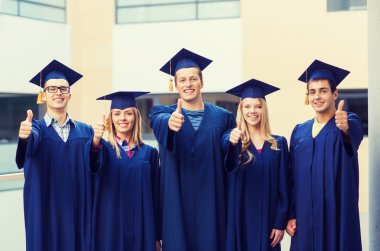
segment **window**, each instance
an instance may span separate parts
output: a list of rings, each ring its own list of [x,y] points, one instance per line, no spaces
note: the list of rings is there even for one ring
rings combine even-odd
[[[66,0],[0,0],[0,13],[19,16],[24,17],[37,19],[54,22],[62,23],[66,23]]]
[[[116,23],[120,24],[135,23],[168,21],[189,20],[204,19],[227,18],[240,17],[240,0],[117,0],[116,5]]]
[[[367,0],[328,0],[328,4],[327,8],[329,12],[336,11],[355,10],[366,10],[367,8]]]
[[[216,101],[216,105],[221,107],[233,113],[233,114],[236,119],[236,116],[239,102],[238,104],[238,102],[226,101]]]
[[[364,132],[364,136],[368,136],[368,90],[366,89],[352,89],[350,90],[339,90],[339,99],[338,97],[337,103],[337,105],[342,98],[345,102],[345,106],[344,107],[348,112],[352,112],[358,115],[362,120]]]
[[[21,121],[25,120],[26,116],[26,110],[31,109],[34,114],[34,119],[38,119],[44,110],[36,104],[36,95],[7,94],[1,93],[0,96],[0,117],[2,118],[0,121],[0,191],[18,188],[21,188],[23,184],[23,179],[17,178],[15,179],[8,176],[4,176],[5,174],[20,173],[23,171],[18,169],[15,162],[15,158],[18,139],[18,130]]]
[[[136,102],[137,102],[137,106],[140,112],[142,119],[142,133],[144,134],[148,134],[152,133],[152,129],[150,127],[149,112],[153,105],[153,99],[137,99]]]

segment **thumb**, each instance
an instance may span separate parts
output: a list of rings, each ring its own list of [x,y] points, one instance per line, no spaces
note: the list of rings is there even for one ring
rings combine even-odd
[[[237,120],[237,129],[240,130],[241,130],[241,120]]]
[[[182,105],[182,100],[180,99],[178,99],[177,103],[177,107],[176,111],[177,113],[181,113]]]
[[[341,100],[338,105],[338,109],[336,110],[340,111],[343,111],[344,104],[344,100]]]
[[[32,122],[33,117],[33,113],[32,110],[27,110],[27,116],[26,121],[31,122]]]

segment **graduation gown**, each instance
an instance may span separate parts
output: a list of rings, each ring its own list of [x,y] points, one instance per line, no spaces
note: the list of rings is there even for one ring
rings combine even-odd
[[[228,173],[228,198],[227,245],[226,251],[258,251],[281,250],[280,243],[272,249],[270,236],[272,229],[284,230],[286,228],[289,202],[289,196],[288,192],[289,187],[288,145],[285,138],[280,136],[273,136],[277,142],[279,150],[272,150],[269,142],[264,143],[261,153],[260,154],[252,143],[248,150],[255,156],[253,161],[246,164],[238,164],[239,156],[241,149],[241,141],[237,146],[232,146],[229,141],[230,131],[223,136],[223,149],[227,151],[225,166]]]
[[[356,114],[348,113],[349,132],[350,138],[347,142],[344,138],[344,133],[336,127],[334,117],[326,124],[315,138],[312,137],[312,127],[314,118],[296,126],[293,131],[290,144],[292,192],[292,206],[290,212],[290,218],[296,219],[297,231],[291,242],[291,251],[358,251],[362,250],[361,243],[358,201],[359,194],[358,187],[359,176],[357,151],[363,137],[363,133],[361,120]]]
[[[226,214],[225,185],[225,174],[223,168],[223,155],[220,142],[224,132],[235,126],[232,113],[209,103],[205,103],[204,115],[199,128],[195,131],[189,119],[183,111],[185,120],[179,132],[175,133],[168,128],[168,120],[176,108],[176,104],[168,107],[162,105],[154,106],[150,112],[151,126],[158,141],[161,165],[161,193],[162,215],[162,243],[164,251],[217,251],[225,249]]]
[[[155,228],[159,229],[159,222],[156,221],[158,209],[159,183],[159,172],[158,153],[156,149],[148,145],[143,144],[136,148],[133,157],[129,158],[123,149],[118,145],[122,159],[117,158],[116,152],[108,142],[101,140],[102,147],[96,154],[92,154],[91,143],[87,145],[87,149],[88,156],[91,156],[91,173],[95,174],[94,181],[94,195],[92,247],[91,251],[155,251],[155,241],[160,239],[160,234]]]
[[[46,127],[45,120],[32,120],[32,131],[27,142],[19,139],[16,155],[16,163],[19,168],[24,168],[25,181],[24,188],[24,209],[26,237],[26,251],[64,251],[71,250],[75,251],[88,250],[90,242],[91,198],[90,176],[86,171],[84,153],[85,145],[92,137],[93,133],[91,127],[83,123],[77,122],[71,124],[70,133],[66,143],[61,139],[52,126]]]

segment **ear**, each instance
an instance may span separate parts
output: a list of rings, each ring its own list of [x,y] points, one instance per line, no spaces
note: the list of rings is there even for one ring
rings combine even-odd
[[[333,94],[334,101],[335,100],[338,98],[339,94],[338,90],[337,91],[337,88]]]
[[[71,93],[69,93],[69,99],[71,99]]]
[[[46,102],[46,93],[44,90],[42,93],[42,101]]]
[[[202,89],[204,85],[203,80],[201,82],[201,89]]]

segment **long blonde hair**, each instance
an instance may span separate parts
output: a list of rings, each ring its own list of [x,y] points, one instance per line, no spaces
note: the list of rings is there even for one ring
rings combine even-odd
[[[250,161],[254,160],[255,156],[249,151],[249,147],[251,143],[250,137],[246,122],[243,115],[243,99],[241,99],[238,106],[237,115],[236,121],[241,121],[242,138],[241,137],[242,143],[242,147],[241,151],[239,155],[239,160],[241,164],[245,164],[249,163]],[[263,135],[264,140],[271,144],[271,149],[275,150],[279,150],[278,147],[277,142],[271,134],[271,131],[269,123],[269,117],[267,105],[265,99],[259,98],[260,103],[262,107],[262,114],[260,124],[260,131]],[[246,155],[247,160],[243,163],[244,158]]]
[[[142,120],[141,115],[139,111],[136,107],[131,107],[135,117],[131,140],[137,144],[139,148],[142,143],[143,145],[142,136]],[[114,124],[113,126],[112,117],[112,112],[109,112],[108,118],[106,120],[106,129],[108,132],[107,139],[112,146],[113,148],[116,152],[116,154],[119,159],[121,158],[120,149],[117,142],[116,135],[116,130]]]

